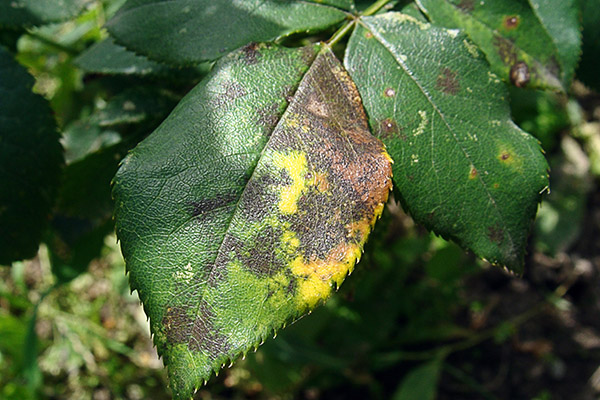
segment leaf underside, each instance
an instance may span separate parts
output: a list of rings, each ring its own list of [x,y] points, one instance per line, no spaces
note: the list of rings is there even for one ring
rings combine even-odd
[[[59,182],[60,170],[63,162],[61,148],[55,122],[49,105],[42,97],[31,92],[35,80],[12,57],[12,55],[0,47],[0,264],[9,264],[14,261],[35,256],[36,252],[49,216]]]
[[[292,50],[272,45],[252,44],[221,59],[208,77],[186,96],[162,125],[134,149],[124,161],[114,180],[117,231],[130,275],[132,288],[137,289],[150,319],[155,343],[167,366],[175,398],[189,398],[197,387],[224,364],[248,351],[290,321],[295,320],[327,298],[352,269],[375,220],[381,213],[391,185],[391,162],[381,143],[370,134],[357,90],[339,62],[327,47],[313,46]]]
[[[560,57],[555,43],[547,30],[527,3],[519,1],[438,0],[415,0],[434,23],[449,28],[462,28],[484,52],[494,72],[504,80],[520,87],[538,88],[565,91],[566,86],[565,71],[561,71]],[[567,68],[572,69],[571,61],[566,60]],[[560,29],[572,29],[571,25]]]
[[[250,42],[269,41],[298,32],[323,30],[344,20],[348,13],[330,5],[307,1],[249,0],[242,1],[186,0],[159,1],[155,0],[130,0],[107,24],[108,31],[116,38],[117,42],[136,52],[147,56],[152,59],[178,65],[187,65],[209,60],[214,60]]]
[[[394,183],[404,207],[418,222],[446,238],[450,238],[479,256],[517,271],[521,271],[527,237],[543,190],[547,185],[547,165],[537,141],[514,124],[510,118],[506,87],[495,74],[491,73],[483,56],[464,34],[432,26],[400,13],[388,13],[380,16],[362,18],[351,36],[346,54],[345,65],[360,91],[373,133],[384,142],[394,161]]]

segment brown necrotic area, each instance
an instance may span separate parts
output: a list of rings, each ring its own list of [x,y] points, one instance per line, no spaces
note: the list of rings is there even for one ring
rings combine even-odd
[[[283,154],[300,153],[306,158],[306,170],[302,178],[304,187],[297,199],[296,213],[281,216],[299,241],[298,251],[306,261],[322,260],[332,262],[345,257],[339,251],[340,244],[360,245],[368,232],[364,227],[369,225],[374,217],[376,208],[386,201],[391,184],[391,163],[381,142],[370,134],[358,92],[340,63],[329,50],[325,50],[316,60],[302,82],[282,121],[274,133],[270,143],[272,149]]]
[[[453,71],[445,66],[440,72],[437,78],[436,85],[436,89],[437,89],[449,95],[456,95],[460,89],[460,85],[457,72]]]

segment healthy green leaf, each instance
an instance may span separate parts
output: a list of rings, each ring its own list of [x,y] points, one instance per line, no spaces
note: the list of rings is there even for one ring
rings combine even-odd
[[[582,13],[583,31],[582,45],[583,49],[581,61],[578,67],[577,73],[577,77],[583,81],[587,85],[597,90],[600,90],[600,75],[598,72],[598,67],[600,64],[600,24],[597,22],[600,21],[600,0],[579,0]]]
[[[91,0],[63,0],[59,1],[55,0],[4,0],[0,2],[0,27],[4,27],[17,28],[23,26],[35,26],[55,22],[59,22],[76,16]]]
[[[323,30],[344,20],[347,13],[335,7],[307,1],[254,0],[240,1],[187,0],[159,1],[154,0],[144,1],[136,0],[133,4],[126,3],[125,10],[118,13],[107,23],[107,28],[119,43],[136,52],[157,60],[177,65],[185,65],[218,58],[233,50],[253,41],[268,41],[298,32]]]
[[[558,61],[561,71],[561,79],[565,87],[568,88],[573,77],[581,51],[581,36],[579,24],[578,6],[575,0],[563,0],[559,1],[549,0],[528,0],[534,13],[553,41],[557,49]]]
[[[349,41],[345,62],[346,67],[360,91],[374,133],[383,140],[394,161],[394,181],[404,207],[420,223],[494,263],[502,264],[513,270],[521,270],[527,236],[542,191],[547,185],[547,166],[537,141],[517,127],[510,119],[506,88],[497,76],[491,72],[483,56],[466,36],[457,31],[434,27],[401,13],[389,13],[379,16],[361,18]]]
[[[443,363],[442,359],[435,359],[413,369],[405,376],[391,400],[434,400],[436,397],[438,383]]]
[[[189,398],[196,388],[223,364],[248,351],[290,321],[299,317],[327,298],[352,269],[375,220],[381,212],[391,184],[391,164],[382,144],[370,134],[357,90],[329,48],[316,46],[293,49],[261,44],[252,44],[223,58],[204,81],[188,94],[159,128],[136,147],[124,161],[114,180],[117,230],[133,288],[137,289],[150,319],[155,342],[168,367],[175,398]]]
[[[116,44],[112,38],[108,38],[104,40],[96,43],[84,52],[75,60],[75,64],[87,72],[107,74],[157,75],[165,75],[172,69],[167,66],[151,60],[145,57],[129,51],[124,47]]]
[[[519,87],[541,88],[564,91],[565,87],[561,81],[564,74],[559,63],[559,55],[551,36],[529,6],[520,1],[488,1],[464,0],[415,0],[434,23],[449,28],[462,28],[478,46],[485,52],[494,72],[507,82],[510,82]],[[551,33],[564,29],[572,29],[571,25],[554,28]],[[566,51],[568,61],[572,54]],[[566,59],[565,65],[571,65]]]
[[[13,58],[11,54],[0,47],[0,239],[0,264],[8,264],[16,260],[33,257],[36,252],[56,194],[63,157],[55,122],[49,105],[42,97],[31,92],[35,80]]]

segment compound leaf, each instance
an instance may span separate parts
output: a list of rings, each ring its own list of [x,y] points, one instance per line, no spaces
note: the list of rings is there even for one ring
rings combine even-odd
[[[449,28],[459,28],[464,30],[470,37],[485,53],[494,72],[507,82],[510,82],[519,87],[541,88],[562,91],[566,90],[562,79],[565,74],[561,69],[558,52],[554,40],[528,4],[518,1],[440,0],[415,0],[434,23]]]
[[[0,264],[8,264],[16,260],[33,257],[36,252],[49,216],[58,185],[63,156],[55,121],[48,103],[42,97],[31,92],[34,82],[33,78],[13,59],[12,55],[0,47],[0,239]]]
[[[233,50],[253,41],[267,41],[298,32],[323,30],[344,20],[348,13],[329,5],[306,1],[251,0],[241,1],[183,0],[164,1],[148,0],[134,0],[132,4],[126,3],[125,9],[117,13],[107,25],[110,33],[127,48],[156,60],[181,65],[216,59]]]
[[[394,161],[394,182],[406,210],[420,223],[446,238],[450,238],[484,258],[517,271],[521,269],[527,236],[540,199],[540,194],[547,185],[547,165],[537,141],[514,124],[510,118],[506,87],[490,69],[483,56],[463,33],[432,26],[400,13],[388,13],[380,16],[362,18],[351,36],[346,54],[345,64],[360,92],[374,133],[383,140]]]
[[[0,2],[0,27],[18,28],[24,26],[34,26],[66,20],[75,16],[91,1],[89,0],[63,0],[59,1],[53,0],[5,0]]]
[[[381,212],[391,185],[391,162],[381,142],[371,135],[356,87],[328,47],[311,46],[292,50],[272,45],[252,44],[221,59],[210,74],[186,96],[158,129],[136,147],[124,161],[114,180],[117,230],[133,288],[137,289],[150,319],[155,343],[169,370],[171,385],[176,398],[189,398],[197,387],[223,364],[249,350],[290,321],[296,319],[326,299],[352,269],[375,220]]]

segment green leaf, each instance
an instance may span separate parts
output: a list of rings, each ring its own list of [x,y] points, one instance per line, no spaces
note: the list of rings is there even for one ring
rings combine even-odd
[[[177,65],[185,65],[218,58],[233,50],[253,41],[268,41],[298,32],[323,30],[344,20],[347,14],[340,9],[326,5],[305,1],[251,0],[239,2],[204,0],[143,1],[137,0],[132,4],[126,3],[125,10],[120,12],[108,22],[107,28],[119,43],[136,52],[157,60]]]
[[[64,21],[77,15],[91,0],[63,0],[59,1],[55,0],[4,0],[0,2],[0,27],[5,27],[16,28],[24,26],[35,26],[55,22]]]
[[[573,77],[579,58],[581,51],[581,35],[579,23],[578,6],[575,0],[563,0],[559,1],[549,0],[528,0],[534,13],[553,41],[557,49],[558,61],[560,65],[562,82],[567,89]]]
[[[579,0],[582,13],[583,31],[582,45],[583,49],[582,56],[577,72],[577,77],[583,81],[587,85],[597,90],[600,90],[600,75],[598,72],[598,66],[600,63],[600,24],[597,22],[600,21],[600,0]]]
[[[431,26],[401,13],[390,13],[379,16],[362,18],[351,36],[346,54],[345,64],[360,92],[374,133],[383,140],[394,161],[394,183],[404,207],[420,223],[494,263],[502,264],[513,270],[521,270],[527,236],[540,199],[540,194],[547,185],[547,165],[537,141],[517,127],[510,119],[506,87],[489,67],[482,55],[463,33]]]
[[[254,347],[287,323],[299,317],[327,298],[351,271],[372,226],[382,209],[391,185],[391,163],[381,143],[370,134],[356,87],[328,47],[312,46],[293,50],[264,44],[252,44],[221,59],[209,76],[186,96],[162,125],[130,153],[114,178],[117,232],[130,275],[131,288],[137,289],[151,321],[155,342],[168,367],[175,398],[189,398],[198,386],[225,363]]]
[[[157,75],[166,75],[171,69],[167,66],[151,60],[145,57],[129,51],[124,47],[116,44],[112,38],[108,38],[104,40],[96,43],[85,51],[75,60],[75,64],[87,72],[106,74]]]
[[[109,100],[104,107],[97,111],[91,118],[92,122],[97,124],[101,127],[109,127],[127,124],[133,124],[140,123],[144,121],[155,120],[162,121],[176,105],[176,100],[175,96],[157,88],[147,87],[142,86],[125,90]]]
[[[520,87],[542,88],[562,91],[566,90],[562,81],[563,74],[559,62],[559,56],[553,39],[529,6],[521,1],[436,0],[415,0],[434,23],[449,28],[459,28],[464,30],[470,37],[485,53],[493,71],[506,81]],[[561,26],[551,31],[573,28]]]
[[[49,105],[42,97],[31,92],[34,82],[33,78],[13,59],[12,55],[0,47],[0,239],[0,264],[8,264],[13,261],[31,257],[35,255],[56,194],[63,158],[56,125]]]
[[[409,371],[402,381],[396,392],[391,399],[395,400],[434,400],[436,397],[438,382],[443,362],[440,358],[435,360],[425,363]]]

